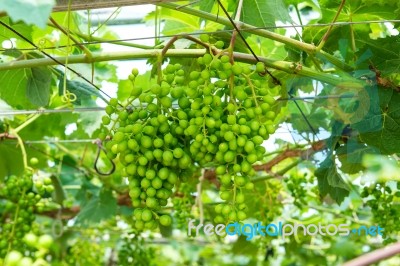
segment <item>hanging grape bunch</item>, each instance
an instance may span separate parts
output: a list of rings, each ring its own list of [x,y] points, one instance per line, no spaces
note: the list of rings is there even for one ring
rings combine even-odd
[[[0,198],[8,200],[0,200],[0,258],[3,258],[12,250],[21,252],[27,250],[27,246],[22,240],[29,232],[33,232],[36,230],[34,222],[36,218],[35,211],[42,212],[44,203],[41,201],[47,192],[52,192],[54,188],[49,177],[42,180],[33,181],[31,171],[26,170],[22,175],[17,177],[16,175],[7,176],[2,184],[0,184]]]
[[[259,77],[266,69],[261,61],[254,66],[237,64],[225,52],[214,55],[208,53],[197,59],[197,70],[186,73],[179,64],[170,64],[158,75],[158,82],[153,84],[148,88],[142,88],[134,84],[139,71],[134,68],[129,78],[134,85],[130,97],[121,109],[116,99],[112,99],[106,109],[107,115],[103,117],[103,124],[111,126],[112,140],[106,144],[109,159],[119,158],[124,167],[124,173],[129,179],[130,196],[134,208],[135,225],[137,229],[156,228],[157,220],[164,225],[170,225],[171,217],[164,215],[160,217],[157,213],[172,195],[174,187],[180,179],[183,183],[196,167],[214,169],[221,184],[220,197],[227,202],[216,206],[216,222],[233,221],[246,219],[243,189],[254,189],[249,177],[254,175],[253,164],[263,158],[266,149],[260,145],[275,131],[273,123],[276,114],[270,109],[276,100],[269,94],[267,77]],[[206,43],[209,37],[202,35],[201,40]],[[218,41],[215,46],[220,49],[224,44]]]

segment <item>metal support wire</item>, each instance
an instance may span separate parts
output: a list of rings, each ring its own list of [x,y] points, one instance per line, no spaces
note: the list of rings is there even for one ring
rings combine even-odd
[[[151,40],[157,38],[169,38],[183,36],[197,36],[201,34],[206,34],[211,35],[215,34],[228,33],[235,31],[235,29],[227,29],[223,30],[209,32],[196,32],[181,34],[171,35],[155,36],[147,37],[125,38],[114,40],[89,41],[87,42],[73,43],[69,46],[89,45],[96,44],[105,44],[103,43],[121,45],[120,42],[138,41],[147,40]],[[368,24],[387,23],[385,22],[394,23],[399,23],[400,20],[372,20],[370,21],[339,22],[319,24],[301,25],[284,25],[261,27],[256,27],[248,29],[241,29],[242,32],[250,32],[256,30],[267,30],[293,28],[301,28],[335,26],[360,25]],[[62,45],[60,46],[40,47],[40,50],[50,50],[55,49],[66,48],[66,45]],[[27,51],[38,50],[37,48],[21,48],[17,50],[23,51]],[[0,49],[1,52],[7,51],[12,49]]]
[[[48,109],[28,110],[13,110],[1,111],[0,109],[0,116],[15,115],[23,115],[40,114],[61,113],[68,113],[75,112],[79,113],[84,112],[96,112],[103,111],[106,109],[103,107],[87,107],[89,108],[84,108],[64,109]]]
[[[28,110],[3,110],[5,111],[0,110],[0,119],[2,115],[3,116],[28,115],[35,114],[41,114],[64,113],[71,113],[94,112],[100,112],[105,110],[105,107],[83,107],[85,108],[63,109],[50,109]],[[357,96],[345,95],[328,95],[324,96],[310,96],[300,97],[282,98],[278,98],[277,101],[287,101],[306,100],[310,100],[327,99],[336,98],[340,99],[345,98],[357,98]],[[176,104],[171,105],[175,108],[180,107]],[[146,107],[146,105],[142,103],[142,107]],[[140,107],[138,106],[132,106],[135,107]]]

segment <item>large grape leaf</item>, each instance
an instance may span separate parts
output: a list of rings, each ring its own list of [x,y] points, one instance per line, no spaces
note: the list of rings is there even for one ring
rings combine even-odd
[[[275,26],[275,21],[280,21],[284,22],[291,21],[288,10],[282,0],[247,0],[243,1],[242,14],[242,22],[250,24],[259,27],[268,27]]]
[[[11,18],[16,21],[21,20],[29,24],[33,24],[38,26],[42,28],[46,27],[47,21],[49,17],[55,2],[54,0],[2,0],[0,3],[0,10],[6,11]]]
[[[360,139],[369,145],[377,148],[383,154],[391,154],[400,152],[400,95],[399,93],[393,90],[379,87],[380,113],[374,116],[370,116],[352,126],[360,131]],[[372,130],[364,130],[369,128]]]
[[[390,36],[392,37],[381,38],[376,40],[370,39],[360,39],[358,42],[364,45],[366,47],[355,54],[360,57],[364,54],[369,54],[368,59],[370,60],[366,60],[360,65],[367,69],[371,61],[374,65],[374,67],[378,69],[383,75],[387,75],[400,72],[400,36]]]
[[[337,22],[361,22],[373,20],[377,20],[398,19],[400,16],[400,12],[393,12],[397,7],[397,1],[386,1],[385,4],[375,1],[353,0],[355,1],[346,1],[345,5],[337,19]],[[338,44],[338,40],[345,39],[352,41],[354,39],[357,49],[361,49],[365,45],[360,41],[370,39],[370,33],[375,34],[369,24],[362,23],[356,24],[337,27],[333,27],[328,39],[324,46],[325,50],[332,52],[339,49]],[[338,11],[341,0],[324,0],[319,2],[321,9],[321,18],[311,22],[310,24],[317,22],[320,23],[331,23]],[[330,26],[328,25],[321,27],[307,27],[303,32],[303,41],[318,44]]]

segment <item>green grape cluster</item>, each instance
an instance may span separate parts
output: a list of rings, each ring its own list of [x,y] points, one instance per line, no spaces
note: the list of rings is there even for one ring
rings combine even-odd
[[[16,250],[12,250],[8,252],[4,259],[4,266],[27,266],[40,265],[45,266],[50,265],[45,259],[46,255],[48,254],[53,242],[52,236],[46,235],[37,236],[30,232],[24,236],[23,241],[30,250],[35,251],[28,254],[25,249],[20,251]],[[0,265],[3,265],[1,260],[0,258]]]
[[[180,228],[186,228],[188,220],[194,218],[192,214],[192,208],[195,203],[195,199],[193,195],[192,196],[193,188],[190,183],[184,182],[182,182],[177,189],[176,194],[176,195],[173,200],[174,210],[175,208],[176,213],[177,227]]]
[[[137,208],[134,217],[136,218],[135,225],[137,229],[148,229],[157,227],[157,221],[164,225],[168,223],[171,218],[164,215],[158,217],[157,212],[162,206],[166,206],[176,183],[188,173],[193,164],[190,156],[185,147],[185,139],[177,135],[172,134],[175,128],[179,126],[179,120],[173,117],[172,100],[168,96],[171,92],[171,87],[166,81],[160,84],[154,84],[149,88],[145,90],[135,85],[135,79],[138,71],[134,69],[130,78],[134,86],[128,101],[122,109],[118,108],[118,103],[116,99],[112,99],[106,110],[108,115],[103,117],[103,124],[109,124],[113,119],[112,133],[114,138],[106,144],[108,157],[113,159],[118,155],[119,160],[124,166],[123,170],[129,181],[129,194],[132,200],[133,207]],[[179,71],[180,67],[174,66],[174,71]],[[140,105],[134,109],[135,101]]]
[[[293,204],[300,209],[301,209],[305,206],[307,206],[307,191],[308,189],[306,185],[312,183],[312,180],[308,179],[307,178],[307,173],[302,174],[301,176],[297,175],[292,177],[284,180],[286,184],[286,186],[293,198]]]
[[[145,243],[144,239],[136,235],[129,235],[121,239],[122,244],[118,252],[118,265],[134,265],[143,266],[154,265],[154,263],[152,262],[155,255],[153,248],[149,247]]]
[[[391,234],[400,231],[400,224],[396,222],[396,218],[400,215],[400,209],[395,202],[400,198],[400,182],[397,182],[397,186],[394,190],[388,183],[381,182],[364,187],[361,193],[361,197],[363,197],[366,201],[366,205],[371,208],[371,213],[372,211],[374,221],[381,227],[384,229],[383,234],[384,234],[383,238],[389,237],[386,242],[390,242],[392,240],[390,238]]]
[[[253,70],[250,66],[244,66],[231,62],[229,56],[206,54],[196,60],[201,68],[197,71],[190,72],[188,87],[186,91],[187,98],[178,98],[179,109],[178,114],[184,127],[183,134],[190,139],[190,150],[193,160],[198,163],[200,167],[213,167],[221,184],[220,197],[226,202],[215,207],[217,214],[215,222],[242,220],[246,218],[243,189],[253,190],[253,185],[249,178],[255,174],[252,165],[263,158],[266,149],[261,145],[275,129],[273,125],[275,114],[270,108],[275,102],[274,98],[268,94],[267,82],[262,82],[258,75],[265,71],[264,63],[258,63]]]
[[[104,246],[97,242],[99,241],[92,235],[85,232],[81,233],[81,237],[76,239],[68,248],[66,255],[63,259],[63,263],[60,265],[105,265],[105,260],[104,256],[105,250]],[[86,251],[90,250],[90,252]]]
[[[154,222],[158,217],[157,212],[161,207],[166,206],[178,181],[184,182],[196,168],[215,168],[217,176],[221,184],[220,196],[225,202],[215,210],[220,214],[215,219],[219,222],[229,220],[241,220],[246,219],[243,189],[253,190],[250,176],[254,175],[253,164],[263,158],[266,149],[261,145],[275,130],[274,124],[275,112],[271,109],[276,100],[269,94],[267,78],[259,76],[266,70],[262,61],[253,66],[234,63],[229,56],[222,54],[213,55],[206,54],[197,59],[197,69],[188,73],[178,64],[170,64],[158,75],[158,81],[145,89],[135,83],[139,70],[133,69],[129,78],[133,85],[129,99],[119,106],[117,99],[111,99],[106,109],[107,114],[102,119],[104,125],[109,126],[110,131],[101,136],[111,135],[112,139],[106,144],[107,156],[111,159],[117,158],[124,166],[124,174],[129,178],[129,192],[133,207],[139,208],[135,215],[137,228],[152,228],[158,225]]]
[[[9,250],[4,257],[4,259],[0,256],[0,265],[11,266],[26,266],[41,265],[45,266],[50,265],[45,258],[49,251],[53,243],[53,238],[49,235],[45,235],[37,236],[31,232],[28,232],[20,241],[24,244],[24,249],[14,250],[16,249]]]
[[[31,173],[26,173],[19,177],[13,175],[5,178],[4,182],[0,186],[0,198],[3,198],[7,200],[0,201],[0,221],[1,225],[0,234],[0,257],[4,258],[9,250],[21,251],[26,247],[22,240],[25,234],[32,230],[32,225],[36,217],[34,213],[36,206],[43,197],[34,191],[34,186]]]

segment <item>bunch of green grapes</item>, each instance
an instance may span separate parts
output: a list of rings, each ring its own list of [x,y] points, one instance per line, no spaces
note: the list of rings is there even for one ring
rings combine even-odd
[[[0,200],[0,221],[1,225],[0,234],[0,257],[4,258],[8,251],[13,250],[19,250],[21,251],[25,249],[25,244],[21,241],[25,234],[32,230],[32,225],[36,217],[34,213],[37,203],[41,200],[41,196],[34,191],[34,185],[31,173],[26,173],[19,177],[13,175],[5,178],[4,182],[0,186],[0,198],[4,200]]]
[[[243,189],[253,190],[253,185],[249,178],[254,175],[253,164],[263,158],[266,149],[260,145],[275,131],[273,124],[275,114],[270,108],[275,102],[274,98],[268,94],[267,82],[262,82],[258,76],[265,71],[265,65],[260,62],[254,67],[240,65],[231,62],[230,56],[205,54],[197,60],[201,68],[197,71],[192,71],[189,75],[189,80],[186,96],[178,99],[179,109],[177,114],[183,127],[183,134],[190,139],[190,150],[193,160],[202,167],[214,167],[221,185],[220,192],[221,199],[227,201],[223,204],[217,205],[215,210],[219,215],[215,218],[215,222],[242,220],[246,218],[243,205],[244,201]]]
[[[8,252],[4,259],[4,264],[6,266],[27,266],[40,265],[45,266],[50,265],[45,259],[45,257],[48,253],[53,243],[53,238],[49,235],[45,235],[37,236],[30,232],[24,236],[23,241],[26,245],[28,249],[22,251],[12,250]],[[29,253],[25,252],[29,249],[31,252]],[[0,258],[0,266],[1,265],[2,260]]]
[[[124,107],[119,109],[117,99],[112,99],[106,110],[108,116],[103,116],[103,123],[107,125],[113,122],[111,129],[112,139],[106,144],[107,154],[112,159],[118,156],[119,160],[124,166],[123,170],[129,181],[129,194],[132,200],[132,204],[136,209],[134,217],[136,218],[135,225],[137,229],[148,229],[157,227],[157,221],[164,225],[170,223],[171,218],[166,215],[159,216],[157,212],[162,207],[167,205],[167,200],[171,197],[173,188],[180,178],[188,173],[193,164],[192,160],[185,146],[186,140],[182,137],[173,133],[175,128],[179,126],[179,120],[173,117],[172,99],[168,96],[171,92],[171,85],[165,81],[160,84],[154,84],[149,88],[143,89],[135,85],[136,69],[134,69],[130,78],[133,84],[131,95]],[[179,72],[181,66],[172,66],[174,71]],[[176,79],[180,77],[176,72]]]
[[[313,183],[312,182],[311,177],[307,178],[307,173],[304,173],[304,174],[292,176],[291,178],[284,179],[286,186],[293,198],[293,204],[300,209],[301,209],[305,206],[307,206],[307,195],[308,189],[307,184]]]
[[[95,240],[93,236],[89,235],[86,233],[81,232],[81,237],[75,239],[68,248],[66,253],[62,260],[59,264],[53,263],[55,265],[65,266],[68,265],[77,265],[81,266],[86,265],[105,265],[105,248]],[[87,251],[90,250],[90,252]]]
[[[249,177],[254,175],[253,164],[263,158],[266,149],[260,145],[275,131],[274,123],[275,114],[271,107],[275,102],[274,98],[269,94],[268,79],[259,76],[266,70],[264,65],[261,61],[254,66],[242,65],[233,62],[230,57],[222,53],[215,55],[207,54],[197,59],[198,69],[186,74],[179,64],[170,64],[158,75],[158,81],[147,88],[142,88],[134,83],[139,72],[134,68],[129,78],[132,82],[133,86],[129,99],[119,106],[117,99],[112,99],[106,109],[107,115],[103,117],[103,124],[110,127],[108,134],[113,138],[106,144],[107,156],[111,159],[117,158],[124,166],[124,173],[129,179],[129,191],[133,207],[139,208],[135,215],[138,228],[152,228],[158,225],[154,221],[160,218],[157,213],[161,207],[166,206],[175,186],[179,180],[185,181],[196,168],[215,168],[221,184],[221,198],[226,201],[217,211],[221,214],[216,220],[242,220],[246,218],[243,206],[243,189],[254,189]]]
[[[397,181],[397,187],[393,188],[387,183],[381,182],[364,187],[361,195],[366,201],[366,205],[370,207],[372,212],[374,221],[383,229],[384,238],[392,236],[390,234],[400,231],[400,224],[396,222],[395,218],[400,215],[400,208],[397,203],[400,197],[400,183]],[[389,243],[391,238],[388,238]]]
[[[186,228],[189,219],[193,219],[194,218],[192,214],[192,209],[195,203],[195,199],[193,195],[191,194],[195,191],[193,191],[193,186],[190,184],[186,182],[181,182],[181,183],[177,189],[176,194],[176,195],[173,200],[174,209],[176,213],[177,227],[180,228]]]
[[[143,266],[154,265],[153,260],[155,256],[154,250],[146,245],[144,239],[136,235],[129,235],[121,239],[122,244],[118,251],[118,265],[134,265]]]

